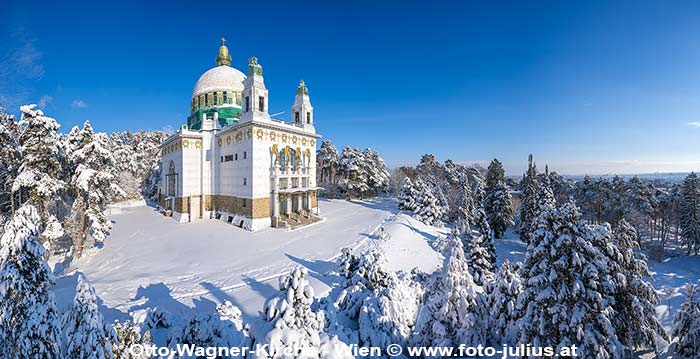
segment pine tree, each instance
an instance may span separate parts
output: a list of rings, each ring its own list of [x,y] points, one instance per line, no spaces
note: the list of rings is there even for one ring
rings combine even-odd
[[[457,221],[468,223],[473,220],[476,211],[476,207],[473,194],[467,176],[463,176],[459,181],[458,203],[457,204],[458,208]]]
[[[651,276],[647,264],[645,256],[637,252],[638,246],[636,229],[623,219],[619,222],[614,234],[615,244],[620,252],[618,263],[619,267],[615,292],[615,315],[613,323],[621,343],[631,349],[643,346],[656,348],[656,335],[668,339],[663,327],[656,317],[655,305],[660,301],[654,287],[644,279]]]
[[[147,352],[137,353],[130,349],[135,345],[149,346],[153,345],[150,331],[147,331],[142,335],[138,325],[133,324],[128,321],[124,322],[114,321],[113,328],[116,334],[116,340],[112,343],[112,347],[115,359],[148,359],[153,358]]]
[[[414,345],[440,347],[456,346],[462,343],[469,345],[483,344],[483,332],[477,312],[478,295],[477,286],[470,274],[461,239],[454,232],[449,239],[442,269],[435,274],[430,283],[425,295],[424,303],[418,314],[414,337],[415,341]]]
[[[518,297],[518,308],[524,315],[519,319],[521,344],[531,344],[534,348],[548,346],[556,348],[573,345],[579,347],[577,354],[582,357],[609,358],[619,357],[622,349],[612,324],[614,312],[611,306],[614,301],[610,288],[614,288],[607,265],[606,256],[592,243],[590,230],[586,226],[574,204],[568,203],[560,209],[549,209],[538,218],[538,224],[529,244],[522,272],[523,293]]]
[[[490,226],[494,232],[495,238],[501,238],[509,226],[514,225],[512,202],[510,191],[504,180],[501,182],[497,182],[491,190],[486,192],[485,209]]]
[[[15,209],[13,205],[14,200],[12,191],[12,187],[21,163],[21,155],[18,142],[19,132],[19,128],[12,115],[7,114],[5,110],[0,107],[0,212],[4,213],[8,213]]]
[[[491,330],[489,332],[488,345],[497,346],[504,344],[514,345],[517,341],[518,328],[517,321],[520,315],[517,309],[517,299],[522,291],[522,284],[517,268],[512,268],[510,262],[506,259],[497,271],[493,282],[489,282],[486,286],[487,296],[485,311],[490,315],[488,326]]]
[[[323,140],[317,154],[317,175],[320,183],[334,184],[336,179],[336,175],[338,171],[338,152],[335,146],[331,142],[330,140]]]
[[[476,210],[474,220],[474,228],[477,233],[467,232],[476,235],[480,235],[481,239],[479,240],[480,246],[486,250],[487,254],[487,259],[491,266],[489,268],[493,268],[496,263],[496,251],[494,241],[494,236],[488,221],[484,210],[480,208]]]
[[[520,210],[520,222],[519,231],[520,239],[525,242],[529,242],[530,234],[532,230],[532,224],[535,220],[537,204],[538,193],[537,172],[536,167],[533,161],[532,155],[529,155],[528,160],[528,169],[522,181],[522,198]]]
[[[676,339],[675,348],[678,353],[688,358],[696,358],[700,350],[700,289],[697,285],[691,284],[686,285],[686,300],[681,306],[675,315],[671,335]]]
[[[345,192],[349,198],[362,198],[369,192],[370,188],[368,182],[368,176],[366,172],[366,167],[364,163],[364,156],[361,150],[356,148],[344,147],[339,163],[339,172],[342,177],[339,183],[340,186]]]
[[[57,131],[60,127],[54,119],[45,116],[41,110],[36,109],[36,105],[21,106],[22,115],[20,121],[19,149],[21,154],[22,161],[12,188],[12,192],[28,193],[27,201],[36,207],[41,219],[40,226],[44,227],[49,216],[49,206],[57,201],[57,195],[65,186],[64,182],[60,179],[62,170],[61,163],[63,154],[60,147],[60,136]]]
[[[441,225],[440,219],[443,215],[442,208],[439,204],[438,200],[434,194],[432,188],[419,177],[414,183],[417,194],[415,204],[414,217],[424,223],[430,225]]]
[[[681,197],[681,217],[680,224],[682,236],[687,240],[688,256],[692,253],[698,255],[700,251],[700,180],[696,174],[692,171],[685,179],[682,188]]]
[[[401,192],[399,196],[399,209],[413,212],[416,208],[416,202],[417,192],[410,178],[406,176],[403,181]]]
[[[94,132],[89,122],[87,120],[83,128],[72,141],[74,142],[69,152],[69,158],[76,168],[70,185],[74,188],[76,197],[73,204],[69,221],[71,228],[71,237],[73,238],[76,256],[80,258],[88,233],[97,242],[103,242],[111,228],[111,223],[104,212],[112,195],[123,193],[121,189],[113,183],[114,161],[107,144],[106,135]]]
[[[73,359],[114,359],[112,343],[117,341],[117,335],[113,328],[105,323],[102,315],[99,311],[95,290],[82,275],[78,275],[78,280],[74,302],[69,311],[64,314],[63,325],[65,337],[66,357]]]
[[[31,204],[25,204],[16,211],[11,221],[6,224],[0,242],[0,344],[0,357],[7,358],[59,359],[60,323],[54,295],[51,289],[55,283],[54,276],[44,259],[45,249],[39,241],[40,219],[36,209]]]
[[[464,246],[465,250],[465,256],[469,267],[470,273],[475,283],[482,286],[492,279],[495,260],[495,250],[488,234],[483,234],[472,230],[464,234],[466,241]]]
[[[302,351],[305,355],[298,358],[320,357],[321,332],[324,324],[324,317],[322,312],[315,312],[311,308],[314,298],[314,291],[305,277],[308,273],[307,269],[297,267],[290,274],[280,278],[280,295],[268,299],[261,314],[261,318],[265,323],[261,336],[255,339],[257,345],[269,345],[266,350],[258,350],[252,359],[265,358],[289,358],[284,355],[285,348],[295,348]]]

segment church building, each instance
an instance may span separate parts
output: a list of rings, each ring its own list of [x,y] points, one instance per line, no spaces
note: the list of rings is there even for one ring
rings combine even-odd
[[[178,221],[183,222],[214,218],[248,230],[256,230],[267,227],[298,227],[319,220],[316,178],[316,144],[319,137],[314,128],[314,113],[304,81],[299,82],[291,109],[292,122],[272,118],[268,112],[269,92],[265,86],[262,67],[255,56],[249,59],[246,74],[231,66],[231,57],[223,39],[216,60],[216,66],[205,72],[196,83],[192,95],[187,123],[161,144],[162,167],[158,201],[163,212]]]

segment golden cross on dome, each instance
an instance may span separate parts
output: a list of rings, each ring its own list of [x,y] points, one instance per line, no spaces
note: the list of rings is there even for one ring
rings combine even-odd
[[[222,46],[225,46],[225,42],[228,41],[223,37],[221,38],[222,44]]]

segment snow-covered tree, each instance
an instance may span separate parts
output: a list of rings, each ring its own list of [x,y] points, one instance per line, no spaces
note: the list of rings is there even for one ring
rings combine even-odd
[[[19,134],[19,128],[12,115],[7,114],[5,110],[0,107],[0,212],[5,213],[10,213],[13,208],[14,197],[12,191],[12,187],[21,163],[21,157],[18,140]]]
[[[252,359],[265,358],[291,358],[284,355],[286,348],[295,348],[297,354],[293,358],[320,358],[321,334],[325,320],[322,312],[316,312],[311,309],[314,298],[314,291],[305,277],[308,273],[307,269],[296,267],[290,274],[280,278],[280,294],[269,299],[265,303],[261,318],[265,323],[259,336],[255,338],[255,345],[268,345],[265,350],[257,350]]]
[[[686,287],[686,300],[675,314],[671,335],[676,339],[675,346],[676,352],[688,358],[696,358],[700,352],[700,287],[694,284],[688,284]]]
[[[426,291],[424,302],[418,314],[413,338],[414,345],[438,347],[444,347],[457,346],[461,343],[469,345],[483,344],[484,333],[476,308],[479,294],[476,284],[471,277],[461,240],[454,232],[449,238],[442,269],[436,272],[430,282]]]
[[[478,233],[471,232],[467,232],[468,234],[476,236],[480,233],[481,237],[479,240],[480,247],[483,247],[487,253],[487,261],[491,264],[490,269],[496,264],[496,253],[493,232],[490,227],[485,211],[482,209],[478,209],[475,213],[473,229]]]
[[[494,233],[495,238],[501,238],[503,234],[510,226],[514,225],[513,212],[511,201],[511,196],[510,191],[505,182],[505,180],[494,184],[493,188],[487,190],[486,195],[484,208],[487,215],[490,226]]]
[[[476,211],[476,207],[474,197],[468,180],[468,176],[464,175],[459,181],[457,206],[457,213],[456,220],[461,221],[465,223],[472,221]]]
[[[130,349],[135,345],[150,346],[153,344],[150,331],[145,331],[142,336],[139,326],[131,323],[130,321],[123,322],[115,321],[113,325],[114,332],[116,333],[116,340],[112,342],[112,348],[115,359],[148,359],[152,358],[146,350],[139,353]]]
[[[537,170],[531,154],[528,159],[528,169],[523,178],[522,185],[522,198],[519,219],[520,220],[519,231],[520,239],[525,242],[529,242],[530,233],[533,231],[533,224],[536,220],[537,204],[538,193]]]
[[[416,200],[417,192],[410,178],[405,176],[403,182],[399,196],[399,209],[410,211],[414,211],[416,208]]]
[[[76,168],[70,183],[75,192],[75,200],[71,210],[70,227],[70,234],[73,239],[76,257],[81,255],[88,234],[97,242],[103,242],[111,228],[111,223],[104,212],[113,194],[122,193],[121,189],[113,183],[114,160],[109,150],[105,133],[94,133],[89,121],[86,121],[83,127],[72,141],[73,143],[68,153],[69,158]]]
[[[492,279],[494,266],[496,260],[495,255],[495,249],[489,233],[483,234],[475,230],[470,230],[463,234],[465,241],[464,247],[466,260],[468,264],[469,270],[474,282],[479,285],[483,285]]]
[[[114,359],[112,344],[117,341],[117,335],[112,326],[106,324],[102,315],[99,311],[95,290],[82,275],[78,275],[75,299],[71,308],[63,316],[63,327],[65,338],[65,351],[64,356],[73,359]]]
[[[324,183],[331,184],[335,183],[336,177],[338,170],[338,152],[335,146],[331,142],[330,140],[323,140],[317,154],[317,176],[320,183]]]
[[[488,345],[497,346],[505,344],[513,345],[517,342],[518,336],[518,330],[517,321],[520,316],[517,306],[517,299],[522,291],[522,284],[517,268],[513,268],[508,260],[505,260],[497,271],[493,282],[488,282],[485,287],[487,292],[486,304],[484,317],[488,320],[487,324],[489,329],[487,341]]]
[[[41,228],[45,226],[45,222],[49,216],[49,206],[57,201],[59,192],[64,189],[65,183],[60,179],[62,170],[61,165],[63,153],[60,147],[60,136],[57,131],[60,127],[54,119],[45,116],[41,110],[36,109],[36,105],[21,106],[22,115],[20,121],[19,148],[21,155],[21,162],[16,179],[13,184],[12,192],[26,193],[28,197],[26,201],[36,206],[41,219]]]
[[[617,265],[618,271],[615,292],[615,314],[613,322],[618,337],[622,344],[631,349],[643,346],[656,348],[656,336],[668,339],[663,327],[657,318],[655,306],[659,301],[658,295],[651,284],[644,279],[650,275],[645,256],[637,252],[638,246],[636,229],[623,219],[617,225],[614,235],[614,242],[620,252]]]
[[[414,328],[423,293],[421,286],[404,273],[401,272],[395,275],[391,275],[387,287],[378,287],[369,295],[365,299],[360,310],[358,321],[358,331],[360,342],[365,347],[386,347],[391,344],[406,345]]]
[[[226,320],[215,314],[197,314],[190,318],[186,325],[182,328],[181,332],[176,332],[168,338],[168,346],[172,347],[178,344],[187,344],[199,347],[218,347],[222,348],[243,347],[252,347],[247,328],[241,330],[233,322]],[[180,359],[191,358],[187,356]],[[267,357],[261,356],[257,358],[265,358]]]
[[[680,224],[682,236],[687,240],[688,256],[692,253],[698,254],[700,251],[700,179],[694,171],[685,178],[682,188],[681,197],[681,217]]]
[[[38,239],[40,228],[40,218],[36,209],[31,204],[25,204],[15,212],[11,221],[6,224],[0,241],[0,344],[0,357],[12,358],[53,359],[60,357],[60,322],[54,295],[51,289],[55,283],[54,276],[44,259],[45,249]]]
[[[414,212],[417,219],[426,224],[431,225],[442,225],[441,219],[444,214],[444,208],[440,204],[437,197],[435,195],[431,186],[427,184],[419,177],[414,183],[417,193]]]
[[[579,348],[577,354],[582,357],[617,358],[621,354],[622,348],[612,324],[614,312],[612,306],[614,299],[611,288],[614,288],[607,265],[606,256],[591,240],[592,233],[581,219],[575,204],[567,203],[560,209],[548,209],[538,219],[536,228],[531,237],[522,271],[523,292],[518,298],[518,308],[523,314],[519,321],[521,344],[530,344],[536,347],[550,346],[554,348],[575,345]]]

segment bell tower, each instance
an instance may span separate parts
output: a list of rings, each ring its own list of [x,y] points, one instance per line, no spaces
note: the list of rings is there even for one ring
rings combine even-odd
[[[249,121],[254,116],[269,119],[268,106],[268,91],[264,85],[263,70],[256,57],[250,57],[248,64],[247,77],[243,84],[244,88],[242,94],[242,112],[241,121]]]
[[[309,127],[313,128],[313,110],[308,93],[308,89],[303,80],[301,80],[296,90],[295,100],[292,109],[293,123],[300,126]]]

